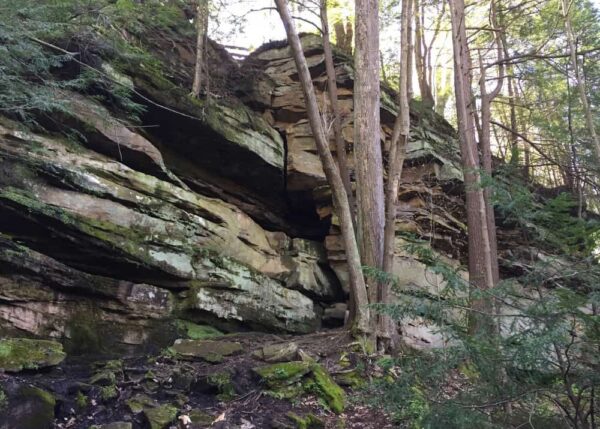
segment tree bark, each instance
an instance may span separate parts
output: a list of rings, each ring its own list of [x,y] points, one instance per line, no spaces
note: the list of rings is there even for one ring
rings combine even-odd
[[[343,21],[336,21],[334,24],[334,28],[336,40],[336,44],[339,50],[351,56],[352,52],[352,46],[353,32],[351,23],[348,21],[344,27]]]
[[[328,94],[332,112],[332,118],[337,160],[340,173],[348,199],[351,212],[354,215],[354,200],[348,165],[346,146],[342,131],[342,127],[338,102],[337,83],[336,74],[330,41],[327,11],[327,4],[326,0],[321,0],[320,5],[320,14],[322,29],[323,46],[325,61],[328,86]],[[355,227],[355,220],[353,215],[352,218],[353,224]]]
[[[355,56],[354,107],[354,149],[357,190],[358,215],[357,220],[359,239],[363,264],[381,270],[383,261],[383,251],[385,215],[383,181],[383,167],[380,134],[380,96],[379,73],[379,25],[377,0],[355,0]],[[375,280],[371,279],[369,283],[369,303],[378,302],[378,288]],[[372,329],[376,330],[376,322],[372,322]]]
[[[410,128],[410,117],[408,93],[408,74],[407,70],[409,50],[408,41],[408,30],[410,17],[409,0],[403,0],[401,18],[401,38],[399,82],[398,103],[399,111],[395,121],[391,139],[388,163],[388,180],[386,190],[386,217],[384,235],[384,247],[383,270],[390,275],[393,273],[393,268],[395,245],[395,224],[398,193]],[[389,343],[387,347],[392,347],[395,334],[395,325],[392,319],[381,314],[378,322],[382,340]],[[379,300],[384,303],[389,302],[390,288],[389,282],[380,284],[380,293]]]
[[[286,0],[275,0],[276,5],[286,32],[289,44],[294,58],[305,100],[310,125],[327,180],[331,188],[335,206],[339,216],[342,236],[346,253],[349,276],[350,290],[356,306],[355,311],[354,329],[357,334],[361,335],[370,333],[370,310],[368,306],[368,296],[363,274],[361,270],[361,261],[356,238],[352,223],[351,210],[340,173],[331,154],[319,110],[310,74],[301,43],[293,23]]]
[[[414,41],[415,51],[415,63],[418,83],[422,101],[426,106],[433,107],[434,105],[434,100],[431,87],[429,81],[428,51],[428,47],[425,41],[425,37],[423,29],[422,17],[422,7],[419,0],[414,0],[415,43]]]
[[[570,9],[576,3],[573,1],[565,0],[561,0],[562,11],[565,23],[565,29],[570,53],[571,67],[573,68],[585,118],[587,128],[591,138],[597,162],[600,162],[600,141],[596,132],[593,117],[586,93],[585,83],[577,57],[577,49],[571,21],[571,13]]]
[[[198,99],[202,86],[207,77],[207,70],[205,62],[205,54],[207,38],[209,13],[208,5],[209,6],[208,0],[197,0],[196,28],[197,32],[196,51],[196,56],[194,76],[191,94]]]
[[[483,290],[490,290],[494,285],[494,275],[492,265],[490,238],[488,227],[485,199],[481,184],[480,170],[481,166],[476,145],[473,100],[470,84],[470,62],[465,23],[464,0],[448,0],[450,9],[451,18],[455,74],[455,93],[460,145],[466,195],[467,222],[468,230],[469,275],[472,288]],[[489,326],[489,322],[492,318],[492,309],[486,306],[485,300],[476,299],[472,303],[472,307],[476,310],[490,313],[490,317],[473,317],[470,322],[470,332],[482,334],[489,333],[493,326]]]
[[[497,31],[494,32],[498,64],[498,77],[495,88],[490,92],[487,91],[486,80],[486,68],[480,55],[480,68],[481,72],[480,81],[481,105],[481,126],[480,145],[483,161],[483,170],[485,175],[491,178],[493,173],[492,168],[491,137],[490,133],[491,121],[491,103],[499,94],[502,88],[504,79],[504,55],[503,42],[500,36],[503,29],[498,28],[497,24],[496,7],[495,0],[491,0],[490,5],[490,21]],[[495,216],[491,199],[492,197],[490,187],[488,186],[484,188],[484,196],[486,208],[486,219],[489,237],[493,278],[493,286],[497,285],[499,281],[499,273]]]

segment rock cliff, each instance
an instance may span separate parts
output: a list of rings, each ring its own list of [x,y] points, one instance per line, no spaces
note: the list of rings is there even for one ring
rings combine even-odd
[[[341,320],[347,287],[343,251],[328,189],[306,118],[301,92],[289,50],[284,42],[265,45],[242,62],[234,61],[221,46],[210,43],[211,74],[218,92],[196,101],[187,94],[194,60],[191,39],[183,37],[170,40],[151,39],[146,47],[152,58],[124,58],[96,43],[87,48],[87,59],[96,69],[133,92],[135,101],[144,107],[137,124],[124,120],[123,113],[98,95],[58,90],[55,96],[69,107],[52,118],[39,117],[42,128],[27,130],[10,118],[0,118],[0,327],[4,333],[76,340],[103,331],[101,342],[129,345],[164,345],[172,340],[170,333],[180,319],[211,324],[226,330],[252,329],[298,333],[312,332],[321,326],[323,313]],[[442,118],[414,102],[411,116],[412,130],[398,208],[397,230],[429,238],[434,247],[457,265],[464,256],[465,232],[457,147],[452,128]],[[404,250],[399,237],[394,270],[403,284],[434,294],[442,281]],[[352,69],[348,58],[338,52],[336,63],[347,148],[352,151]],[[319,39],[309,35],[302,38],[320,101],[326,100],[323,56]],[[384,88],[381,114],[385,136],[390,134],[396,112],[391,89]]]

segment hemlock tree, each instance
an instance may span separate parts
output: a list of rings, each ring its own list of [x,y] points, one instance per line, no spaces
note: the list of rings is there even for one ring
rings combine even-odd
[[[451,20],[454,58],[455,95],[461,156],[464,178],[466,201],[468,236],[468,258],[469,278],[474,290],[486,291],[493,289],[496,283],[498,268],[498,259],[495,253],[496,245],[494,241],[495,235],[490,234],[489,227],[496,228],[490,223],[488,210],[492,206],[487,204],[481,177],[482,165],[477,145],[475,115],[471,85],[471,62],[466,31],[465,10],[464,0],[448,0]],[[470,327],[473,333],[485,331],[489,332],[490,327],[492,309],[488,306],[489,300],[476,299],[473,306],[483,313],[487,313],[487,316],[475,316]]]
[[[209,14],[209,0],[197,0],[196,25],[197,32],[196,51],[196,57],[193,84],[191,94],[195,97],[199,97],[203,84],[206,85],[206,80],[208,76],[205,54],[206,55]]]
[[[354,152],[356,173],[358,238],[363,264],[373,268],[382,269],[385,219],[382,152],[381,147],[379,61],[379,37],[378,0],[355,0],[355,71],[354,90]],[[370,303],[376,303],[380,287],[375,280],[370,279],[368,294]],[[371,322],[373,333],[378,325],[375,317]]]

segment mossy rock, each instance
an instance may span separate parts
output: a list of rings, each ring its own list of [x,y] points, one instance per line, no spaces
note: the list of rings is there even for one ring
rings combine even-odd
[[[301,395],[306,392],[311,392],[317,395],[323,402],[323,404],[336,413],[340,413],[344,410],[346,401],[346,396],[344,391],[333,379],[322,366],[314,362],[308,361],[295,361],[291,362],[280,363],[256,368],[254,370],[265,382],[273,395],[277,397],[290,399]]]
[[[339,414],[344,410],[346,403],[346,396],[344,390],[338,385],[321,365],[315,364],[312,367],[314,383],[314,389],[316,394],[327,403],[328,407],[334,412]]]
[[[289,343],[268,345],[254,352],[252,355],[266,362],[272,363],[281,362],[286,362],[291,361],[295,359],[298,353],[298,345],[294,342],[287,342]]]
[[[231,379],[231,373],[223,371],[218,373],[210,374],[207,378],[207,384],[214,387],[218,390],[219,394],[218,393],[217,398],[223,401],[227,401],[233,399],[236,395],[236,391]]]
[[[60,343],[53,341],[18,338],[8,338],[0,340],[0,369],[9,372],[18,372],[25,369],[36,369],[45,368],[58,365],[64,360],[66,356]]]
[[[127,406],[132,413],[135,414],[142,412],[144,408],[156,406],[156,402],[148,396],[141,394],[139,394],[132,397],[126,401]]]
[[[197,409],[193,409],[187,414],[191,421],[194,426],[211,426],[215,418],[211,415],[201,410]]]
[[[367,382],[362,372],[357,368],[334,374],[334,379],[338,384],[342,386],[346,386],[354,388],[359,388],[365,385]]]
[[[150,429],[164,429],[170,426],[170,425],[176,418],[178,409],[174,406],[167,404],[144,408],[142,412],[148,425]]]
[[[287,414],[288,418],[293,421],[296,425],[297,429],[324,429],[325,425],[323,421],[311,413],[303,417],[299,416],[291,412]]]
[[[100,392],[100,396],[103,401],[109,401],[109,400],[117,398],[119,393],[116,386],[114,385],[108,385],[110,386],[105,386],[101,387]]]
[[[25,429],[50,429],[54,424],[56,400],[52,394],[44,390],[34,386],[23,386],[17,392],[10,402],[10,406],[3,412],[0,421],[6,425],[2,427]]]
[[[312,369],[312,363],[300,361],[293,361],[274,364],[256,368],[254,370],[266,383],[269,387],[274,388],[292,384],[301,380],[306,375],[310,373]]]
[[[218,363],[223,361],[224,357],[236,354],[242,352],[242,347],[240,343],[234,342],[203,340],[184,340],[180,339],[170,348],[176,353],[177,357],[188,359],[198,358],[213,363]]]
[[[88,383],[103,386],[108,386],[116,384],[116,373],[110,370],[105,369],[99,371],[92,375]]]
[[[187,321],[183,320],[178,320],[177,325],[178,331],[183,335],[189,339],[196,340],[203,340],[215,338],[225,335],[222,332],[211,326],[207,325],[199,325],[192,322]]]

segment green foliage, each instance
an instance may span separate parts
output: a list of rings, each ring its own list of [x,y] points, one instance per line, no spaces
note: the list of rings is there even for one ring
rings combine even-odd
[[[39,2],[35,0],[12,1],[0,0],[0,109],[0,114],[11,116],[32,125],[40,126],[39,118],[58,112],[69,113],[68,97],[60,97],[61,91],[66,90],[81,92],[98,99],[117,113],[135,122],[142,111],[142,106],[133,101],[133,83],[125,76],[119,74],[119,67],[128,63],[127,70],[139,67],[158,69],[157,60],[149,54],[147,49],[149,36],[159,33],[180,37],[193,34],[193,26],[182,11],[186,4],[183,0],[162,1],[149,0],[140,5],[132,0],[102,0],[95,2],[80,0],[55,0]]]
[[[392,381],[384,377],[371,386],[368,396],[369,400],[385,405],[393,414],[402,427],[421,428],[494,428],[515,427],[529,422],[535,427],[559,427],[566,420],[571,427],[589,427],[597,402],[596,395],[600,385],[600,354],[600,316],[598,312],[600,292],[600,269],[594,255],[598,223],[575,217],[572,197],[564,193],[550,199],[542,199],[525,187],[502,176],[490,182],[501,221],[521,231],[531,244],[547,251],[532,253],[538,259],[524,260],[522,255],[515,255],[515,278],[501,282],[496,288],[488,291],[473,290],[456,269],[448,265],[425,243],[409,236],[405,249],[443,278],[446,284],[438,296],[414,295],[391,277],[368,268],[366,274],[395,285],[399,298],[395,304],[375,307],[400,321],[419,317],[428,321],[431,328],[445,339],[446,347],[425,352],[409,351],[386,365],[400,375]],[[487,314],[477,314],[498,326],[501,336],[487,330],[473,333],[467,328],[472,299],[483,300],[487,304],[478,308],[496,309]],[[505,407],[510,404],[513,412],[507,415]]]

